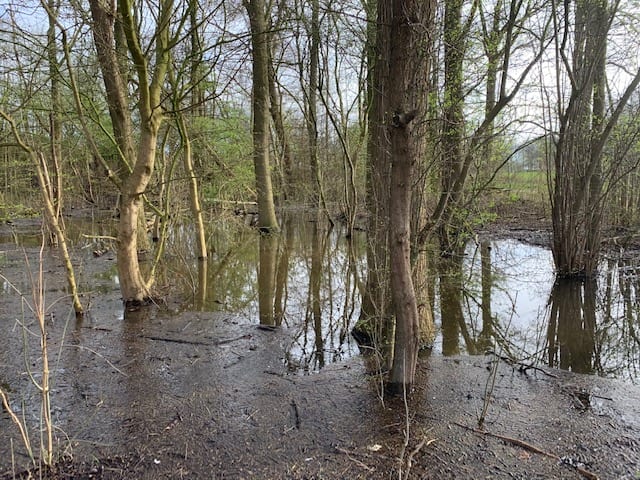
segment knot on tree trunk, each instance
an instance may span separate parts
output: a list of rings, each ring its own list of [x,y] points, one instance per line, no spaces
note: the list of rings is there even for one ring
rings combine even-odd
[[[415,109],[409,112],[395,112],[392,118],[391,125],[396,128],[404,128],[413,120],[414,120],[417,114],[417,110]]]

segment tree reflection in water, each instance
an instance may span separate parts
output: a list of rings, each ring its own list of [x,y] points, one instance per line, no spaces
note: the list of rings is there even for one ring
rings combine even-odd
[[[552,257],[548,249],[512,240],[482,240],[478,243],[470,242],[463,255],[441,260],[429,279],[436,294],[433,312],[441,330],[434,350],[449,355],[462,353],[481,354],[490,349],[499,350],[512,359],[534,365],[545,365],[618,378],[640,384],[640,336],[638,332],[640,300],[640,268],[638,258],[610,256],[603,260],[598,281],[582,283],[555,282]],[[255,231],[232,221],[209,224],[208,236],[210,252],[206,262],[198,262],[192,228],[176,219],[168,231],[165,260],[157,271],[156,280],[159,290],[169,292],[179,309],[207,312],[219,311],[252,325],[266,324],[277,327],[287,354],[285,361],[292,370],[304,372],[318,370],[324,365],[360,353],[349,333],[360,312],[361,284],[366,275],[366,234],[356,231],[350,239],[339,226],[332,229],[319,217],[293,212],[282,217],[282,234],[263,238]],[[95,243],[87,233],[104,239],[112,233],[113,219],[98,217],[88,219],[73,218],[68,221],[69,242],[86,261],[96,262],[91,252],[99,247],[108,252],[109,245]],[[117,277],[107,254],[103,258],[105,269],[82,281],[87,289],[96,292],[110,292],[117,288]],[[22,244],[29,241],[30,234],[26,233],[16,240]]]
[[[627,259],[607,258],[598,279],[583,281],[555,280],[550,250],[512,240],[498,240],[469,244],[462,259],[440,263],[439,287],[441,342],[442,354],[449,355],[461,353],[480,354],[493,347],[515,361],[533,365],[546,365],[578,372],[626,379],[634,383],[640,383],[640,338],[637,333],[640,301],[640,267]],[[464,339],[464,348],[459,342]]]
[[[294,213],[283,216],[281,233],[276,235],[263,235],[241,226],[218,225],[209,232],[213,252],[204,266],[186,260],[192,247],[188,229],[174,231],[172,243],[179,252],[174,255],[175,262],[167,264],[164,276],[159,282],[171,282],[184,289],[182,296],[193,299],[185,308],[203,311],[225,311],[256,322],[265,327],[278,328],[286,345],[285,361],[290,370],[304,372],[319,370],[327,364],[357,354],[359,351],[349,332],[360,311],[359,279],[364,274],[364,233],[358,232],[348,238],[342,228],[330,228],[325,216]]]
[[[597,290],[595,280],[580,281],[559,279],[554,284],[550,298],[550,311],[547,336],[548,346],[548,365],[580,373],[593,373],[593,367],[595,359],[596,298]]]

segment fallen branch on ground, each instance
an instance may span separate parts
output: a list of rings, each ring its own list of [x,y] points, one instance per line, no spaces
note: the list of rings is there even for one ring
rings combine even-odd
[[[513,367],[515,366],[519,367],[518,371],[526,374],[528,370],[532,370],[540,372],[550,377],[554,378],[558,378],[558,376],[552,373],[548,372],[541,368],[531,364],[527,364],[523,362],[516,361],[506,356],[498,354],[494,351],[489,351],[491,352],[486,352],[491,354]]]
[[[481,430],[461,424],[457,422],[453,422],[455,425],[480,435],[490,436],[491,437],[496,438],[520,447],[528,451],[542,455],[555,460],[563,464],[567,464],[558,456],[526,442],[515,438],[493,433],[483,430]],[[599,477],[595,474],[577,465],[569,465],[584,477],[590,480],[599,480]]]
[[[352,452],[349,451],[336,446],[335,448],[337,452],[345,454],[348,458],[359,466],[370,472],[376,471],[375,470],[375,468],[370,467],[362,462],[352,457],[351,454]]]
[[[138,337],[151,340],[182,344],[192,345],[213,346],[217,346],[234,342],[243,339],[249,338],[252,336],[249,334],[242,335],[234,338],[221,340],[212,342],[207,342],[197,341],[175,338],[164,337],[149,335],[144,335],[142,334]]]

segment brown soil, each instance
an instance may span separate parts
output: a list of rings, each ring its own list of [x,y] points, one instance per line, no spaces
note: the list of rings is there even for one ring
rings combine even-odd
[[[264,330],[242,318],[220,313],[176,313],[162,306],[126,313],[126,320],[118,319],[119,292],[107,289],[93,296],[91,314],[81,322],[69,317],[65,302],[57,302],[48,313],[50,351],[56,352],[52,397],[59,461],[43,478],[70,479],[375,479],[398,478],[419,479],[565,478],[640,479],[640,388],[612,380],[549,369],[523,369],[491,356],[459,357],[426,356],[420,360],[418,383],[406,400],[386,398],[379,387],[380,381],[362,356],[323,368],[320,373],[308,375],[291,374],[284,365],[284,346],[290,341],[288,329]],[[4,338],[0,340],[0,387],[10,390],[14,407],[32,423],[38,419],[37,395],[24,372],[22,330],[15,325],[21,310],[20,296],[10,294],[5,282],[0,317]],[[39,477],[40,472],[24,470],[28,464],[16,429],[5,412],[0,412],[0,479]],[[14,245],[1,245],[3,276],[12,278],[25,268]],[[46,259],[47,291],[63,290],[60,262],[54,257]],[[103,272],[113,259],[106,255],[84,267]],[[495,385],[489,386],[494,365],[497,369]],[[32,356],[32,368],[37,369],[37,355]],[[30,319],[26,325],[32,330],[38,328]],[[483,430],[477,427],[484,416]]]

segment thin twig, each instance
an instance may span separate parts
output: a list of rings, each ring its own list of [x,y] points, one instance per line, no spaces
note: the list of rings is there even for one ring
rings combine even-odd
[[[520,447],[528,451],[542,455],[562,463],[562,460],[559,456],[541,449],[522,440],[490,432],[485,430],[481,430],[464,425],[457,422],[452,422],[456,425],[460,427],[471,431],[477,434],[496,438]],[[576,465],[569,465],[572,467],[579,473],[586,478],[590,480],[599,480],[599,478],[596,474]]]
[[[411,469],[414,456],[425,446],[429,446],[437,440],[435,438],[427,441],[425,437],[412,451],[407,458],[406,464],[407,466],[404,477],[403,478],[404,480],[408,479],[409,473]]]
[[[352,457],[350,452],[349,451],[336,446],[335,449],[339,452],[344,454],[352,461],[369,472],[374,472],[375,468],[370,467],[362,462]]]
[[[88,347],[80,345],[65,345],[65,347],[70,348],[76,348],[80,350],[85,350],[95,355],[105,361],[109,366],[122,375],[129,378],[129,375],[117,367],[110,361],[104,356],[98,352]]]
[[[10,406],[6,395],[2,388],[0,388],[0,396],[3,404],[6,411],[9,415],[18,428],[20,432],[23,443],[32,462],[34,461],[33,451],[32,450],[28,434],[25,427]]]

